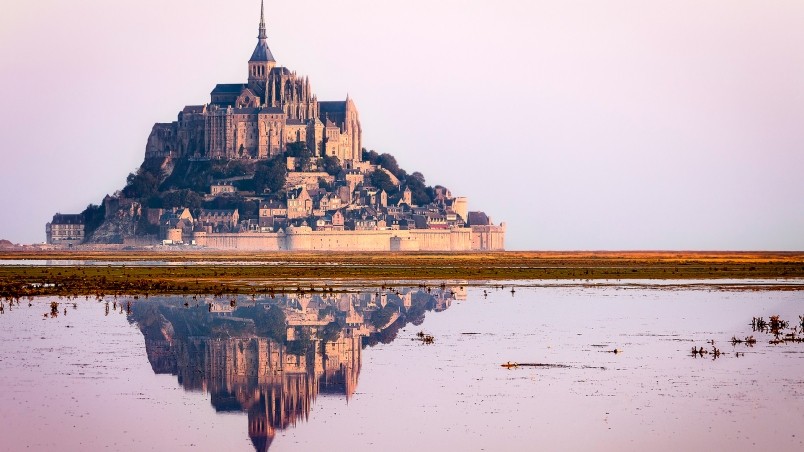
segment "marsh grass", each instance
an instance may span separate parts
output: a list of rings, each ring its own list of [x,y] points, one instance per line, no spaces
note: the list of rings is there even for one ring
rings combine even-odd
[[[231,253],[216,252],[166,253],[143,252],[83,252],[13,253],[0,254],[0,259],[73,260],[110,261],[116,264],[76,266],[54,265],[0,265],[0,298],[42,295],[151,294],[178,294],[271,293],[289,288],[306,291],[332,291],[338,280],[347,285],[359,280],[365,285],[390,285],[389,281],[411,280],[484,282],[538,280],[685,280],[804,278],[804,253],[766,252],[514,252],[480,253]],[[172,265],[144,266],[141,261],[161,261]],[[331,281],[330,286],[323,286],[323,281]],[[119,262],[130,262],[135,265],[126,265]]]

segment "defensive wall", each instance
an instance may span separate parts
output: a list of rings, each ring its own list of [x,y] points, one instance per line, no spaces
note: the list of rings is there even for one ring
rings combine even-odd
[[[198,232],[191,235],[196,245],[213,249],[266,251],[481,251],[504,250],[505,225],[441,230],[426,229],[410,230],[327,231],[314,231],[308,227],[290,227],[286,232],[271,233],[255,232],[233,233],[212,233]]]

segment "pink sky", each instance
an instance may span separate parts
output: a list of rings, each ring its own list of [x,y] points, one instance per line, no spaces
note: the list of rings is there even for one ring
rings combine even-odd
[[[439,183],[470,199],[470,209],[483,210],[509,226],[508,249],[804,249],[804,5],[801,1],[513,1],[431,1],[383,2],[360,0],[329,2],[302,0],[294,2],[267,1],[269,44],[279,63],[309,76],[320,99],[343,99],[348,93],[358,102],[366,147],[395,155],[406,170],[424,172],[430,184]],[[5,102],[0,116],[2,237],[17,242],[43,242],[45,222],[56,212],[73,213],[123,187],[126,175],[140,164],[152,123],[172,121],[184,105],[205,103],[214,84],[245,81],[247,60],[256,41],[259,1],[188,0],[123,2],[42,0],[7,4],[0,20],[0,96]]]

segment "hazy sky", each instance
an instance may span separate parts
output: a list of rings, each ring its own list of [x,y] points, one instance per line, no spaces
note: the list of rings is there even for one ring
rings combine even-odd
[[[283,1],[267,1],[268,43],[279,63],[308,76],[321,101],[354,97],[360,111],[365,147],[395,155],[404,169],[423,172],[430,184],[439,183],[470,199],[470,210],[482,210],[508,225],[508,249],[804,249],[804,3],[800,0],[622,0],[533,0]],[[183,105],[205,103],[214,84],[245,82],[247,61],[256,43],[259,0],[141,0],[128,2],[101,0],[7,2],[0,17],[0,146],[3,164],[0,168],[0,237],[17,242],[44,242],[44,225],[55,212],[73,213],[123,187],[126,175],[140,165],[152,123],[173,121]]]

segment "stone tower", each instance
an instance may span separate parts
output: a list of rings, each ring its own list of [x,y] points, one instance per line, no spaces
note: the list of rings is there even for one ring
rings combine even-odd
[[[263,102],[265,102],[265,86],[271,72],[276,65],[276,62],[268,45],[265,20],[264,15],[264,0],[261,3],[261,17],[259,27],[258,43],[248,63],[249,69],[248,86],[254,94],[261,97]]]

